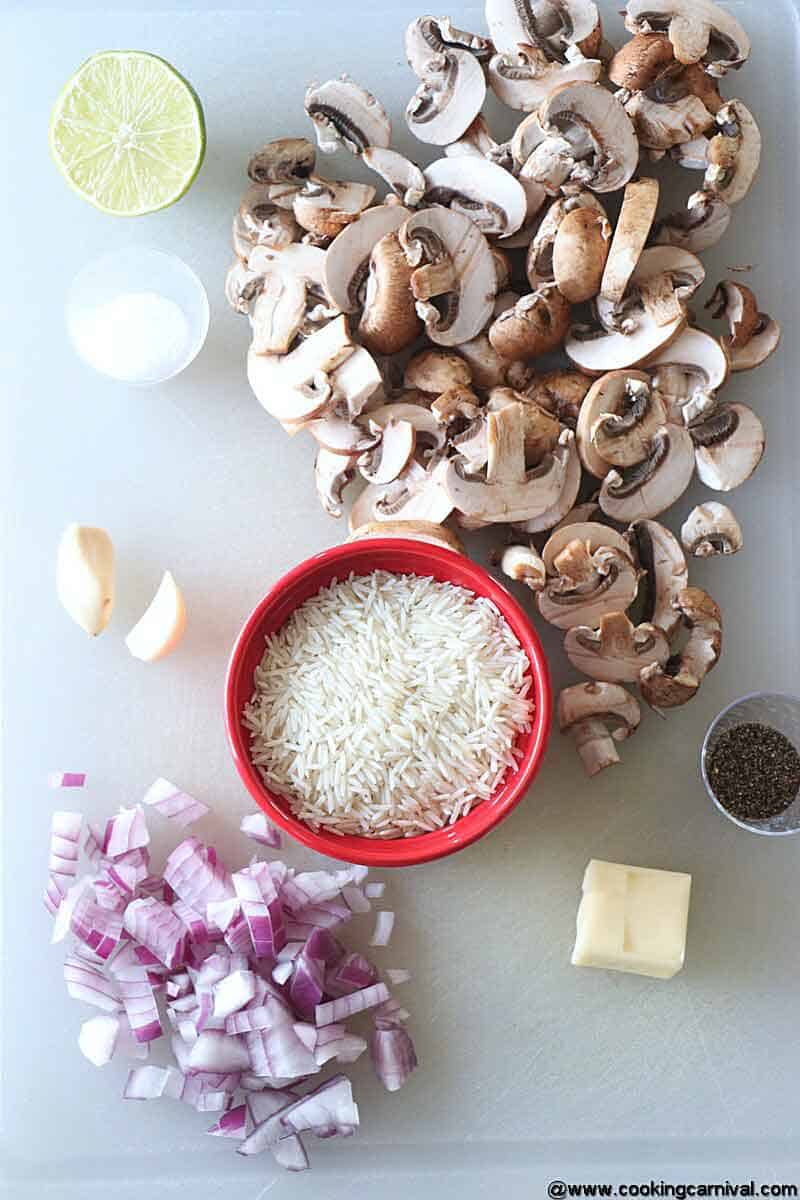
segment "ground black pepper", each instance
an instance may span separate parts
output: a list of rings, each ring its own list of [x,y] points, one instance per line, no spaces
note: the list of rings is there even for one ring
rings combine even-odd
[[[735,726],[721,734],[708,755],[706,769],[709,782],[720,804],[733,815],[743,820],[761,820],[777,815],[790,806],[800,790],[800,754],[788,738],[772,727],[756,723]]]

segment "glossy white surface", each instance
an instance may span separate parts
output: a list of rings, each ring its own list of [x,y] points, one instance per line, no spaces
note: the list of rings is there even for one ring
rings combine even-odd
[[[41,901],[50,810],[64,801],[44,783],[49,769],[87,770],[89,815],[135,800],[162,773],[214,805],[217,815],[197,827],[229,852],[247,852],[236,828],[249,803],[229,760],[222,723],[222,686],[228,650],[246,614],[281,572],[344,534],[319,508],[312,488],[310,442],[286,437],[259,409],[245,381],[246,324],[221,299],[230,225],[249,152],[264,139],[307,130],[301,104],[306,81],[348,71],[379,94],[397,122],[399,149],[413,151],[400,114],[415,84],[402,58],[402,28],[420,9],[403,0],[325,5],[307,2],[219,12],[177,2],[168,10],[4,8],[3,225],[2,363],[6,494],[3,1011],[2,1172],[12,1200],[256,1197],[416,1197],[537,1196],[544,1180],[753,1179],[798,1182],[798,840],[752,838],[719,816],[706,798],[696,765],[704,729],[723,704],[750,690],[797,690],[798,464],[797,19],[792,0],[732,4],[754,38],[754,62],[723,86],[752,106],[768,136],[762,173],[721,248],[706,257],[710,285],[731,265],[754,264],[749,282],[787,331],[784,350],[755,376],[734,379],[727,394],[761,411],[771,440],[766,463],[730,501],[743,527],[747,548],[733,560],[700,563],[693,576],[723,604],[726,654],[693,705],[663,721],[648,713],[642,731],[622,748],[623,765],[588,785],[570,744],[556,735],[533,793],[493,837],[450,860],[391,876],[388,896],[400,915],[390,965],[413,967],[415,980],[404,987],[423,1066],[403,1092],[385,1096],[364,1064],[355,1071],[364,1127],[354,1141],[311,1146],[316,1169],[303,1177],[275,1176],[270,1162],[239,1160],[228,1143],[203,1138],[204,1118],[172,1103],[122,1103],[123,1064],[95,1070],[77,1052],[81,1006],[67,999]],[[188,75],[206,104],[208,159],[189,195],[171,210],[131,222],[102,216],[69,192],[47,159],[47,113],[61,83],[90,52],[111,46],[155,49]],[[165,387],[137,390],[100,379],[74,356],[63,323],[63,301],[75,271],[100,253],[131,245],[171,249],[196,269],[211,296],[212,324],[205,348],[189,369]],[[669,984],[569,966],[582,873],[590,857],[692,873],[693,889],[686,968]],[[109,630],[91,644],[59,609],[53,581],[56,541],[69,520],[104,525],[114,536],[118,565],[117,607]],[[132,660],[122,642],[168,567],[186,594],[190,626],[174,657],[152,667]],[[544,631],[557,685],[572,679],[555,630]],[[459,26],[483,28],[477,5],[448,8]],[[674,530],[705,493],[698,485],[668,519]],[[697,175],[675,176],[678,203],[699,183]]]

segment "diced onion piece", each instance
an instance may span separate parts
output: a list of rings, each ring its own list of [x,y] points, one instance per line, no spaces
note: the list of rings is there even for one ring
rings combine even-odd
[[[377,913],[374,931],[369,944],[374,947],[384,947],[388,945],[392,934],[395,918],[395,912],[388,910],[384,910]]]
[[[110,1062],[116,1049],[121,1029],[121,1021],[119,1016],[108,1013],[103,1013],[88,1019],[82,1023],[78,1041],[80,1050],[93,1065],[100,1067]]]
[[[107,821],[102,844],[102,851],[108,858],[115,858],[131,850],[148,845],[150,840],[145,817],[141,806],[137,805],[130,809],[121,808],[119,813]]]
[[[213,1012],[215,1017],[227,1018],[232,1014],[245,1007],[253,998],[255,994],[255,978],[253,972],[248,970],[237,970],[227,976],[214,986],[213,992],[214,1004]]]
[[[48,868],[51,874],[72,879],[76,876],[79,853],[79,841],[83,818],[82,813],[58,811],[53,813],[51,820],[50,845]]]
[[[280,831],[271,823],[263,812],[246,814],[242,819],[240,825],[240,831],[258,843],[274,849],[280,849],[282,844]]]
[[[141,802],[146,806],[155,808],[162,816],[172,821],[179,827],[185,827],[206,815],[211,810],[208,805],[185,792],[169,781],[163,778],[159,778],[149,787]]]
[[[140,661],[151,662],[163,658],[174,650],[184,633],[186,625],[186,609],[183,597],[170,571],[165,571],[156,594],[145,612],[126,637],[125,642],[131,654]]]
[[[316,1011],[316,1026],[322,1026],[339,1022],[346,1019],[355,1014],[377,1006],[389,999],[388,989],[384,983],[379,983],[317,1006]]]
[[[125,929],[139,942],[170,970],[184,963],[187,934],[184,924],[169,906],[153,897],[133,900],[126,908],[124,918]]]
[[[67,955],[64,965],[64,977],[68,993],[71,997],[88,1003],[109,1013],[119,1012],[123,1006],[121,996],[116,983],[106,975],[102,967],[89,962],[75,955]]]
[[[184,926],[190,940],[202,943],[207,941],[209,937],[209,931],[207,923],[202,915],[178,898],[171,905],[172,910]]]
[[[86,773],[74,772],[51,771],[47,778],[48,786],[53,789],[68,788],[81,788],[85,786],[86,780]]]
[[[294,1020],[294,1015],[290,1007],[281,997],[268,995],[264,999],[264,1003],[256,1007],[250,1007],[243,1011],[235,1012],[226,1018],[225,1027],[227,1033],[234,1034],[242,1034],[271,1029],[281,1024],[291,1024]]]
[[[378,981],[378,970],[370,961],[360,954],[347,954],[328,974],[326,981],[326,991],[333,997],[343,996],[370,986]]]
[[[188,1062],[190,1072],[205,1071],[223,1072],[246,1071],[250,1068],[250,1060],[244,1043],[238,1038],[219,1031],[207,1030],[202,1033],[189,1051]]]
[[[319,1068],[312,1054],[297,1035],[292,1024],[283,1023],[267,1030],[245,1034],[244,1039],[250,1058],[250,1073],[275,1079],[295,1080],[317,1072]]]
[[[267,864],[255,863],[248,868],[233,875],[233,885],[242,906],[242,911],[249,930],[256,956],[273,958],[286,942],[281,902]]]
[[[292,976],[294,968],[292,962],[286,962],[278,963],[272,971],[272,978],[274,982],[281,986],[285,985]]]
[[[173,890],[186,904],[200,912],[205,912],[208,903],[230,899],[233,895],[233,887],[227,871],[210,848],[194,837],[189,837],[180,843],[169,855],[164,870],[164,878]]]
[[[406,1029],[399,1023],[389,1020],[377,1018],[370,1040],[370,1054],[376,1074],[388,1091],[395,1091],[401,1088],[417,1065],[417,1059],[413,1043]]]
[[[164,1093],[170,1074],[169,1068],[164,1068],[151,1065],[133,1068],[129,1072],[123,1093],[125,1099],[147,1100],[160,1098]]]
[[[383,897],[385,890],[385,882],[367,882],[364,887],[364,892],[367,898],[371,899],[379,899]]]
[[[354,913],[365,913],[371,911],[371,905],[370,901],[366,896],[364,890],[355,885],[350,884],[343,887],[342,891],[342,895],[350,910]]]
[[[390,983],[395,986],[408,982],[411,978],[411,972],[406,969],[387,968],[386,975]]]
[[[350,1136],[359,1125],[359,1110],[353,1099],[351,1082],[345,1075],[337,1075],[305,1095],[301,1099],[279,1114],[282,1125],[294,1133],[313,1132],[317,1137]]]
[[[103,830],[99,830],[90,824],[87,824],[87,830],[84,842],[84,851],[90,862],[95,863],[104,858],[103,844],[105,835]]]
[[[245,1104],[241,1104],[224,1113],[216,1124],[210,1127],[207,1131],[208,1135],[237,1139],[241,1139],[245,1137],[247,1109]]]
[[[120,943],[123,933],[123,924],[121,912],[101,907],[96,901],[93,892],[87,888],[79,896],[73,910],[70,922],[70,929],[79,941],[96,953],[99,958],[107,960]]]

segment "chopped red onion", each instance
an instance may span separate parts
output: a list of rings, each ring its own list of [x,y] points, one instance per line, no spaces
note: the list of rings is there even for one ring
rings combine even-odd
[[[385,882],[367,882],[364,887],[364,894],[370,900],[382,898],[385,892]]]
[[[164,778],[159,778],[150,787],[143,798],[142,803],[146,806],[156,808],[159,813],[179,827],[185,827],[206,815],[210,810],[209,806],[183,791]]]
[[[229,1093],[222,1091],[215,1092],[203,1092],[193,1101],[193,1106],[197,1111],[212,1112],[224,1111],[229,1099]]]
[[[209,939],[209,931],[207,923],[203,916],[178,897],[171,905],[172,910],[184,926],[189,938],[193,941],[202,943]]]
[[[383,1018],[401,1022],[407,1021],[410,1017],[409,1011],[402,1006],[396,999],[392,997],[383,1004],[378,1007],[373,1014],[374,1018]]]
[[[185,958],[186,928],[171,908],[153,897],[133,900],[127,907],[124,916],[124,928],[143,946],[153,954],[158,962],[162,963],[170,970],[182,964]]]
[[[81,788],[85,786],[86,780],[86,774],[78,772],[67,772],[53,771],[49,773],[47,778],[48,786],[53,789],[66,788]]]
[[[102,1013],[88,1019],[82,1023],[78,1041],[80,1050],[93,1065],[100,1067],[110,1062],[115,1052],[120,1035],[122,1024],[120,1016],[109,1013]]]
[[[207,1030],[200,1034],[199,1038],[190,1048],[188,1059],[190,1073],[211,1071],[227,1073],[247,1071],[251,1066],[247,1050],[242,1040],[219,1031]]]
[[[192,836],[179,844],[168,857],[164,871],[164,878],[180,899],[197,911],[205,912],[208,903],[228,899],[234,894],[229,874],[225,868],[218,860],[214,851]]]
[[[139,805],[129,809],[121,808],[119,813],[107,821],[102,843],[103,853],[110,858],[114,858],[129,851],[149,844],[149,835],[144,814]]]
[[[65,896],[69,886],[68,881],[62,877],[49,874],[48,881],[43,896],[43,901],[46,909],[51,916],[55,916]]]
[[[149,1065],[133,1068],[129,1072],[123,1093],[123,1098],[128,1099],[145,1100],[156,1099],[162,1097],[170,1077],[170,1069]]]
[[[52,944],[62,941],[70,931],[72,919],[75,910],[84,895],[89,893],[91,898],[93,879],[88,876],[84,876],[66,890],[56,912],[51,937]]]
[[[325,965],[322,959],[314,956],[309,951],[309,941],[296,959],[289,989],[290,1000],[296,1011],[303,1017],[312,1020],[317,1006],[322,1002],[324,991],[324,983]]]
[[[250,1058],[249,1073],[277,1079],[298,1079],[317,1072],[319,1068],[314,1058],[297,1035],[291,1024],[282,1023],[267,1030],[244,1034],[244,1039]]]
[[[281,904],[267,864],[258,863],[233,875],[233,885],[242,907],[242,912],[246,920],[256,957],[274,958],[286,941]]]
[[[147,976],[147,968],[138,962],[131,946],[125,946],[114,959],[110,966],[111,972],[118,985],[119,991],[135,1040],[140,1043],[150,1042],[161,1036],[163,1031],[161,1025],[152,985]]]
[[[282,1024],[291,1024],[294,1020],[294,1015],[288,1004],[281,998],[273,996],[266,996],[262,1004],[232,1014],[226,1019],[225,1026],[226,1032],[233,1034],[242,1034],[270,1029]]]
[[[352,993],[329,1002],[318,1005],[316,1009],[316,1026],[322,1026],[339,1022],[345,1020],[351,1016],[381,1004],[390,998],[386,984],[378,983],[371,986]]]
[[[243,913],[238,913],[228,926],[224,934],[224,940],[229,949],[235,953],[249,954],[253,952],[253,945],[249,923]]]
[[[326,992],[335,998],[353,993],[378,982],[379,976],[378,970],[370,961],[360,954],[355,953],[346,955],[328,974],[326,981]]]
[[[70,997],[86,1002],[109,1013],[119,1012],[123,1006],[119,990],[114,980],[109,979],[102,968],[74,955],[67,955],[64,965],[64,977]]]
[[[370,1054],[376,1074],[388,1091],[395,1091],[401,1088],[417,1065],[417,1058],[412,1040],[406,1029],[398,1022],[381,1018],[375,1018],[374,1029],[370,1039]]]
[[[226,1018],[244,1008],[255,996],[255,978],[253,972],[248,970],[236,970],[217,983],[213,988],[214,1006],[213,1011],[215,1017]]]
[[[315,1060],[320,1067],[333,1058],[343,1064],[348,1064],[356,1061],[367,1048],[367,1042],[361,1037],[348,1033],[343,1025],[329,1025],[316,1030],[317,1037],[314,1049]]]
[[[121,912],[103,908],[95,900],[92,892],[87,888],[77,899],[70,922],[70,929],[77,938],[104,960],[108,959],[119,944],[123,933],[123,922]]]
[[[293,1134],[279,1138],[271,1147],[272,1152],[275,1162],[288,1171],[297,1172],[308,1169],[310,1164],[306,1150],[299,1136]]]
[[[387,968],[385,972],[390,984],[396,986],[408,982],[411,978],[411,972],[406,969]]]
[[[105,857],[103,851],[104,831],[98,829],[89,823],[87,829],[83,847],[86,855],[93,864],[101,860]]]
[[[395,912],[388,910],[382,910],[377,913],[374,931],[369,944],[374,947],[384,947],[388,945],[392,934],[395,918]]]
[[[50,848],[48,868],[51,874],[72,878],[76,876],[79,853],[79,841],[83,818],[81,813],[65,811],[55,811],[51,819]]]
[[[242,819],[240,825],[240,831],[244,834],[260,844],[267,846],[273,849],[280,849],[282,844],[281,834],[277,828],[271,823],[263,812],[247,814]]]
[[[271,977],[275,983],[281,986],[285,985],[291,977],[294,969],[292,962],[283,962],[277,964],[271,973]]]
[[[313,1132],[317,1137],[348,1136],[354,1133],[359,1124],[358,1108],[353,1099],[351,1082],[345,1075],[337,1075],[305,1095],[289,1107],[278,1114],[282,1125],[294,1133]]]
[[[246,1118],[247,1112],[245,1104],[240,1104],[224,1113],[218,1122],[207,1130],[208,1135],[230,1138],[241,1139],[245,1137]]]
[[[253,1126],[257,1126],[294,1103],[299,1099],[298,1092],[288,1089],[269,1089],[265,1091],[254,1092],[247,1096],[246,1104],[249,1120]]]
[[[352,913],[365,913],[371,911],[371,905],[370,901],[366,896],[362,888],[351,884],[343,886],[342,895]]]

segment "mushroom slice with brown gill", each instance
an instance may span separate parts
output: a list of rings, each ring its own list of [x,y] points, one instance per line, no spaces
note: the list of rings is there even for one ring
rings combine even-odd
[[[579,494],[582,480],[582,473],[580,460],[572,431],[563,430],[559,438],[559,444],[567,449],[567,465],[560,495],[551,507],[537,516],[518,524],[515,528],[530,534],[535,534],[547,531],[553,528],[573,509]]]
[[[350,457],[358,456],[375,447],[380,441],[380,431],[370,432],[349,418],[348,414],[339,411],[335,408],[322,417],[303,423],[301,428],[312,435],[320,447],[333,454]]]
[[[606,411],[600,414],[590,426],[590,442],[592,449],[599,460],[617,468],[632,467],[644,460],[651,451],[651,440],[666,421],[666,411],[658,394],[654,392],[649,383],[628,376],[625,382],[624,400],[621,411]]]
[[[590,375],[599,376],[615,370],[624,370],[638,366],[648,361],[677,338],[686,323],[686,317],[682,314],[666,325],[661,325],[642,307],[635,315],[633,332],[609,331],[600,324],[592,325],[573,325],[565,342],[565,349],[568,357],[580,370]]]
[[[714,114],[708,109],[700,96],[696,95],[683,77],[686,69],[679,64],[668,67],[646,90],[630,93],[623,91],[616,94],[632,121],[641,147],[663,153],[676,146],[687,143],[704,134],[714,125]]]
[[[390,232],[378,241],[371,253],[362,315],[358,330],[359,337],[368,350],[374,353],[388,355],[396,353],[411,345],[420,335],[422,327],[411,285],[412,270],[396,232]]]
[[[591,0],[486,0],[485,12],[486,20],[494,46],[500,53],[513,53],[521,44],[538,47],[550,62],[565,62],[575,50],[587,57],[595,57],[602,41],[602,25],[597,5]]]
[[[224,289],[226,301],[234,311],[243,315],[248,315],[261,289],[264,277],[263,273],[251,270],[247,264],[237,257],[227,272]]]
[[[591,192],[583,191],[574,196],[566,197],[559,197],[552,201],[529,245],[526,262],[526,273],[531,287],[534,291],[543,284],[553,282],[555,277],[553,260],[555,243],[560,226],[569,214],[580,208],[595,212],[600,218],[606,219],[606,213],[601,203]]]
[[[323,509],[331,516],[339,519],[342,515],[342,498],[344,489],[354,477],[355,457],[338,454],[320,447],[317,452],[314,468],[315,487]]]
[[[478,414],[462,432],[454,434],[450,439],[450,445],[456,453],[459,464],[465,474],[471,476],[481,476],[488,462],[488,428],[486,418],[486,414],[482,412]]]
[[[281,255],[276,255],[267,272],[262,275],[260,288],[250,314],[252,330],[252,349],[255,354],[287,354],[302,324],[306,313],[307,289],[305,280],[283,265]]]
[[[342,312],[355,312],[362,306],[372,250],[382,237],[397,230],[411,214],[409,210],[400,205],[389,206],[384,204],[369,208],[362,212],[355,221],[344,227],[327,248],[324,260],[324,277],[326,290],[331,299]]]
[[[687,328],[667,348],[651,358],[647,364],[652,376],[653,385],[666,405],[668,422],[690,425],[700,415],[712,410],[716,402],[715,395],[727,382],[730,366],[725,350],[715,338],[699,329]]]
[[[314,124],[319,148],[325,154],[334,153],[343,145],[354,154],[360,154],[370,146],[388,148],[391,137],[391,123],[383,107],[376,97],[345,75],[340,78],[312,85],[306,90],[305,109]]]
[[[487,78],[490,87],[499,101],[515,111],[535,112],[556,88],[572,82],[599,82],[604,67],[598,58],[586,58],[578,52],[575,57],[563,62],[553,61],[540,47],[520,44],[513,50],[493,55],[487,67]]]
[[[349,182],[328,181],[312,175],[294,197],[293,210],[295,218],[302,228],[322,239],[334,238],[345,226],[358,219],[363,210],[371,204],[376,190],[369,185]]]
[[[465,517],[491,524],[529,520],[550,508],[557,500],[563,487],[569,455],[569,445],[561,444],[530,472],[525,468],[523,411],[521,404],[512,403],[487,415],[488,461],[485,480],[466,476],[458,460],[448,460],[445,465],[444,485],[454,507]]]
[[[526,217],[527,201],[524,190],[519,181],[505,169],[485,159],[452,157],[444,157],[431,164],[424,172],[426,183],[425,203],[442,205],[469,217],[484,234],[502,237],[512,234],[519,229]]]
[[[553,247],[553,268],[556,285],[561,294],[571,303],[581,303],[591,299],[599,293],[612,237],[611,226],[606,218],[592,209],[579,207],[565,216],[558,229]]]
[[[638,701],[619,684],[594,682],[570,686],[559,694],[558,714],[561,733],[571,734],[587,775],[591,778],[621,761],[615,745],[634,733],[640,724],[641,713]]]
[[[458,212],[436,205],[412,215],[400,229],[399,238],[412,271],[411,285],[417,304],[417,312],[424,322],[429,337],[435,344],[454,346],[471,339],[481,332],[492,315],[497,281],[494,261],[486,238],[469,218]]]
[[[718,502],[713,501],[694,507],[681,529],[681,541],[687,553],[694,557],[704,558],[737,554],[743,547],[743,538],[740,525],[730,508]]]
[[[308,420],[318,416],[329,404],[333,392],[329,375],[354,353],[356,348],[349,334],[344,315],[331,321],[311,336],[301,342],[287,355],[259,355],[250,347],[247,362],[248,379],[257,399],[270,415],[281,421],[294,422]]]
[[[372,521],[352,531],[347,538],[348,542],[372,538],[398,538],[414,540],[436,545],[442,545],[462,555],[466,553],[464,545],[454,532],[446,527],[432,522],[419,520],[388,520],[379,522]]]
[[[548,575],[553,576],[559,574],[556,564],[556,559],[563,565],[560,555],[574,541],[581,541],[590,555],[602,548],[615,549],[630,558],[631,550],[625,536],[612,528],[597,521],[579,521],[568,525],[564,524],[558,529],[553,531],[544,546],[542,556]]]
[[[548,137],[533,152],[525,168],[525,172],[555,194],[561,189],[576,190],[587,188],[600,193],[617,191],[629,181],[637,168],[639,160],[639,145],[632,122],[614,96],[599,84],[575,83],[559,89],[545,101],[538,113],[540,124]]]
[[[438,17],[427,15],[413,20],[408,26],[405,33],[404,45],[407,62],[417,76],[424,79],[432,60],[453,51],[468,52],[479,62],[486,63],[493,52],[493,46],[490,40],[479,35],[455,27],[449,17]]]
[[[524,296],[511,308],[496,318],[489,329],[489,339],[496,352],[509,360],[530,360],[557,349],[564,341],[569,329],[571,313],[571,305],[554,284],[545,284],[534,292]]]
[[[625,613],[617,612],[603,615],[597,629],[587,626],[575,626],[567,631],[564,642],[565,653],[574,667],[583,674],[595,680],[614,683],[637,682],[642,668],[652,664],[665,665],[670,655],[669,642],[664,632],[654,625],[647,623],[634,626]]]
[[[246,263],[253,249],[259,246],[267,246],[279,251],[301,237],[302,230],[291,212],[280,209],[268,200],[259,201],[254,194],[254,188],[245,193],[242,208],[235,214],[232,227],[232,241],[234,250],[238,258]],[[244,209],[245,201],[249,207]],[[262,194],[259,188],[258,196]]]
[[[289,137],[275,140],[268,143],[250,157],[247,168],[248,176],[254,184],[295,183],[299,186],[313,173],[316,159],[316,151],[314,145],[305,138]]]
[[[705,279],[705,270],[699,258],[688,251],[672,246],[654,246],[642,251],[636,268],[631,278],[631,287],[635,289],[643,305],[658,324],[667,324],[680,313],[680,306],[685,304],[702,285]]]
[[[504,550],[500,562],[501,571],[507,577],[517,582],[521,582],[533,592],[538,593],[545,586],[546,578],[546,573],[543,561],[532,546],[526,545],[511,545]]]
[[[635,465],[621,471],[611,470],[606,477],[600,491],[600,506],[607,516],[622,523],[656,517],[681,497],[689,486],[695,469],[695,457],[693,439],[685,429],[676,425],[665,425],[653,435],[647,457]]]
[[[371,522],[406,520],[423,521],[439,524],[446,520],[452,511],[453,505],[443,484],[446,464],[442,461],[427,470],[412,457],[403,473],[396,479],[385,485],[368,485],[354,503],[349,516],[349,525],[351,532]]]
[[[697,472],[701,481],[712,490],[723,492],[731,491],[745,482],[757,468],[765,451],[766,439],[763,425],[754,411],[745,405],[736,403],[717,406],[705,420],[690,427],[689,431],[695,450]]]
[[[407,363],[404,374],[404,387],[416,389],[437,397],[454,388],[468,388],[472,382],[472,371],[468,363],[454,352],[440,349],[427,349],[413,356]]]
[[[613,237],[600,289],[603,298],[615,305],[622,301],[647,241],[657,208],[660,188],[658,181],[650,177],[626,184],[622,206]]]
[[[522,403],[522,418],[525,456],[526,466],[531,467],[541,462],[545,455],[554,450],[558,443],[562,431],[559,419],[534,401],[510,387],[497,387],[490,390],[487,407],[488,411],[496,412],[513,403]]]
[[[481,62],[469,49],[457,48],[442,43],[442,49],[438,51],[428,44],[426,54],[419,55],[420,40],[415,31],[420,25],[413,21],[406,34],[406,53],[409,63],[422,82],[406,108],[406,121],[411,132],[422,142],[437,145],[446,145],[458,140],[481,110],[486,96],[486,83]],[[426,39],[422,38],[422,45],[426,46]]]
[[[592,439],[592,433],[597,421],[609,415],[620,416],[631,410],[634,405],[644,418],[642,399],[645,389],[649,389],[650,379],[645,372],[629,369],[608,372],[592,384],[581,406],[576,426],[576,438],[579,455],[586,470],[597,479],[604,479],[611,464],[595,449]],[[648,407],[656,414],[664,410],[658,398],[650,394]]]
[[[564,631],[578,625],[596,626],[604,615],[610,612],[626,611],[636,598],[638,574],[629,556],[616,547],[603,546],[591,553],[586,542],[577,538],[569,542],[556,557],[553,564],[558,572],[556,578],[551,577],[537,599],[540,615],[551,624]]]
[[[421,168],[398,152],[388,147],[368,146],[361,155],[363,161],[370,169],[380,175],[403,204],[410,208],[415,208],[420,204],[426,188],[425,178]]]
[[[675,57],[680,63],[689,64],[702,62],[707,72],[716,78],[724,75],[728,70],[740,67],[749,57],[751,48],[750,39],[733,14],[709,0],[628,0],[625,24],[627,29],[634,34],[645,32],[666,32],[672,44]]]
[[[360,455],[357,465],[360,473],[367,482],[373,484],[388,484],[397,478],[406,468],[413,455],[415,447],[415,429],[409,422],[396,419],[391,419],[381,426],[371,423],[371,431],[379,435],[377,444]]]
[[[756,177],[760,163],[762,142],[761,134],[751,113],[740,100],[732,100],[719,110],[715,119],[719,132],[711,138],[708,150],[708,166],[704,180],[704,189],[731,206],[741,201],[748,193]]]
[[[707,190],[700,190],[690,195],[685,213],[675,213],[661,221],[653,228],[653,243],[677,246],[696,254],[700,254],[716,245],[728,230],[732,216],[731,208],[721,197]]]
[[[392,402],[373,409],[362,417],[361,424],[382,428],[391,422],[401,421],[409,423],[415,431],[415,442],[417,450],[425,450],[430,458],[437,458],[448,442],[446,429],[429,409],[421,405],[401,402]]]
[[[655,663],[643,669],[640,675],[640,690],[645,701],[653,708],[664,709],[682,706],[696,695],[704,678],[716,666],[722,652],[722,614],[716,602],[702,589],[689,586],[680,593],[676,606],[680,618],[689,631],[689,638],[681,653],[674,656],[663,666]]]
[[[671,640],[680,622],[680,615],[676,607],[679,594],[688,586],[688,570],[684,554],[675,536],[664,526],[654,520],[641,520],[632,524],[624,536],[638,570],[640,580],[637,606],[640,621],[658,626]]]
[[[778,347],[781,337],[780,324],[764,313],[759,312],[758,303],[751,289],[735,281],[725,280],[720,283],[706,306],[715,318],[726,317],[729,327],[729,335],[722,338],[722,345],[730,360],[731,368],[734,372],[753,369],[763,363]]]
[[[508,377],[510,385],[523,394],[527,400],[534,402],[551,414],[563,425],[571,429],[576,428],[581,407],[594,381],[577,371],[561,369],[538,374],[529,364],[515,363],[509,368]]]

